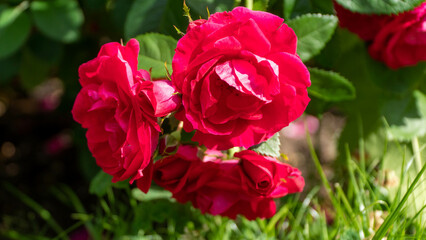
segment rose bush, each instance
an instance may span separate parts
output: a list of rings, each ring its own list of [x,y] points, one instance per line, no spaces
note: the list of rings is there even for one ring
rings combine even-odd
[[[347,28],[358,35],[365,40],[371,41],[369,48],[370,55],[375,59],[384,62],[389,68],[396,69],[402,67],[416,65],[419,61],[426,61],[426,2],[414,9],[397,15],[369,15],[357,13],[353,13],[339,5],[335,2],[335,8],[341,26]]]
[[[151,81],[150,74],[144,70],[137,70],[139,42],[132,38],[125,47],[117,43],[109,43],[104,45],[95,59],[81,65],[79,69],[79,80],[82,87],[76,98],[72,111],[73,118],[88,130],[86,135],[89,148],[97,163],[105,172],[113,176],[113,182],[130,179],[131,184],[135,179],[141,179],[141,189],[146,192],[150,186],[152,169],[151,156],[157,145],[160,128],[157,122],[157,117],[165,116],[179,106],[179,98],[174,94],[174,89],[168,80]]]
[[[239,213],[249,219],[262,218],[268,218],[274,215],[276,208],[273,198],[281,197],[285,195],[302,191],[304,184],[304,180],[300,172],[295,168],[269,157],[262,156],[251,150],[246,150],[235,154],[238,159],[224,161],[219,159],[213,160],[211,156],[203,161],[197,155],[197,148],[190,146],[180,146],[177,153],[158,161],[154,165],[154,175],[153,180],[160,186],[172,192],[175,199],[180,203],[190,202],[204,213],[219,215],[235,218]]]
[[[293,30],[283,23],[283,19],[270,13],[255,11],[242,7],[238,7],[230,12],[215,13],[207,20],[198,20],[190,24],[186,33],[178,42],[172,64],[173,68],[172,80],[173,84],[182,95],[182,106],[175,118],[183,121],[185,131],[190,132],[196,130],[193,140],[212,149],[226,149],[236,146],[249,147],[266,140],[301,115],[309,102],[307,88],[310,84],[309,72],[296,53],[297,38]]]

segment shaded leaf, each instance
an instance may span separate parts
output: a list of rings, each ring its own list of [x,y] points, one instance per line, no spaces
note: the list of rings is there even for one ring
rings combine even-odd
[[[337,73],[320,69],[313,68],[309,68],[310,75],[311,81],[311,85],[308,89],[309,94],[325,101],[334,102],[353,99],[355,98],[355,89],[353,85],[345,78]]]
[[[296,0],[284,0],[283,3],[283,15],[285,20],[288,19],[290,19],[296,2]]]
[[[19,68],[21,60],[21,56],[20,54],[16,54],[8,58],[0,59],[0,84],[7,84],[11,78],[12,77],[16,75],[19,70]]]
[[[336,28],[337,24],[337,17],[331,15],[311,14],[306,14],[286,22],[295,32],[297,36],[298,40],[297,52],[300,57],[304,62],[316,55],[324,48],[326,44],[331,38]]]
[[[210,13],[229,11],[234,7],[234,3],[233,1],[225,0],[186,0],[187,5],[193,10],[194,10],[202,16],[200,17],[207,19],[208,15],[207,12],[207,8],[209,9]],[[199,18],[197,17],[199,16],[194,16],[194,20]]]
[[[28,42],[28,45],[32,53],[37,57],[43,60],[48,63],[52,64],[56,62],[61,58],[63,51],[63,46],[64,45],[59,42],[53,40],[41,34],[35,33],[30,38]]]
[[[108,189],[112,187],[113,184],[111,180],[112,180],[112,176],[108,174],[101,170],[97,173],[97,174],[92,180],[89,187],[89,193],[97,195],[99,197],[101,197],[105,195]]]
[[[13,8],[5,5],[0,5],[0,59],[7,57],[11,55],[19,49],[25,42],[29,35],[31,26],[31,22],[29,16],[23,10],[19,5]]]
[[[178,36],[177,35],[174,25],[182,30],[186,29],[189,20],[183,16],[183,0],[135,0],[127,16],[124,28],[124,34],[127,39],[149,32],[158,32],[166,34]]]
[[[80,8],[76,0],[63,0],[41,1],[40,0],[31,2],[30,8],[34,17],[35,23],[42,33],[51,38],[65,43],[69,43],[77,40],[80,34],[80,28],[83,23],[84,19],[83,13]]]
[[[168,0],[135,0],[127,16],[124,28],[124,34],[127,39],[134,37],[139,34],[151,31],[155,31],[158,27],[160,23],[166,5]]]
[[[33,53],[26,49],[23,53],[19,74],[22,86],[28,90],[32,89],[47,79],[50,69],[50,65],[46,62],[36,57]]]
[[[416,100],[416,104],[419,115],[419,118],[404,118],[403,120],[404,124],[400,126],[391,126],[389,130],[389,137],[397,139],[401,141],[409,141],[415,137],[423,137],[426,133],[426,95],[425,95],[419,91],[415,91],[414,96]]]
[[[155,79],[162,78],[166,78],[167,74],[165,67],[165,63],[167,63],[167,69],[171,75],[172,69],[171,65],[174,54],[174,50],[177,44],[177,41],[171,37],[164,35],[156,33],[150,33],[142,35],[135,37],[140,43],[139,63],[138,66],[139,69],[151,70],[151,77]]]
[[[266,141],[251,147],[250,149],[264,155],[275,157],[277,158],[280,157],[280,142],[279,133],[275,133],[271,138]]]

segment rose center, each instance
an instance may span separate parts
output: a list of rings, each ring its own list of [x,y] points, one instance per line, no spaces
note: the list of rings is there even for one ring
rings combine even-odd
[[[265,180],[263,181],[262,181],[257,184],[258,188],[259,188],[263,189],[268,187],[269,186],[269,182]]]

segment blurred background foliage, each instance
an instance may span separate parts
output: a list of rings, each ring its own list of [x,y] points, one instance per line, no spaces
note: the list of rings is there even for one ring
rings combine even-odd
[[[235,223],[227,219],[202,215],[187,205],[182,206],[170,200],[168,195],[155,188],[149,197],[130,189],[128,185],[111,184],[108,175],[100,173],[86,145],[83,129],[73,121],[70,111],[80,87],[78,80],[78,66],[95,57],[101,45],[110,41],[125,42],[134,36],[142,42],[139,68],[152,69],[153,78],[164,78],[164,62],[171,63],[175,45],[180,36],[175,27],[184,33],[189,22],[182,9],[184,0],[0,0],[0,177],[3,183],[0,192],[1,232],[11,239],[34,239],[34,233],[40,232],[40,236],[56,236],[62,238],[84,225],[93,238],[112,238],[111,232],[126,239],[144,239],[125,237],[129,233],[141,235],[145,233],[164,236],[194,238],[199,237],[248,236],[254,238],[275,225],[264,222],[251,223],[241,218],[237,221],[245,227],[239,232],[235,232]],[[338,160],[333,163],[333,177],[344,184],[348,172],[345,146],[349,146],[356,161],[365,160],[365,164],[374,170],[378,160],[388,171],[401,172],[403,164],[395,149],[402,147],[410,160],[415,153],[413,139],[421,146],[425,145],[426,122],[426,63],[393,71],[369,56],[365,42],[346,30],[338,27],[331,0],[255,0],[252,8],[273,13],[285,19],[286,23],[294,29],[299,39],[298,53],[310,70],[312,86],[309,90],[311,101],[306,113],[320,117],[330,113],[346,121],[337,140]],[[245,0],[186,0],[193,18],[208,18],[208,13],[230,10],[235,6],[247,4]],[[390,7],[381,3],[390,1],[373,1],[372,5],[347,5],[360,12],[396,13],[411,8],[403,1],[397,1]],[[313,209],[319,209],[320,203],[316,201],[310,211],[294,196],[281,200],[289,206],[280,210],[282,218],[293,208],[300,212],[300,218]],[[319,221],[312,225],[312,237],[323,236],[323,222]],[[425,162],[424,156],[410,175],[411,181]],[[383,152],[388,139],[402,142],[392,145],[392,150]],[[318,188],[306,189],[305,198],[311,200]],[[333,213],[320,212],[326,221],[333,221]],[[286,232],[278,229],[271,236],[282,236]],[[353,229],[338,233],[353,237]],[[302,220],[293,216],[292,223],[299,224]],[[316,182],[317,175],[307,181]],[[329,202],[324,208],[331,209]]]

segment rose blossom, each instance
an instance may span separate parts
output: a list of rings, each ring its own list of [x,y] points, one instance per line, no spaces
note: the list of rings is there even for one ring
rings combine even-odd
[[[362,39],[368,41],[373,40],[376,35],[385,24],[393,18],[389,15],[376,15],[372,14],[372,15],[357,13],[346,9],[334,1],[334,7],[337,16],[339,20],[339,27],[346,28],[350,31],[358,35]]]
[[[247,184],[250,191],[257,195],[276,198],[285,196],[285,195],[302,191],[304,186],[304,180],[299,170],[290,166],[290,165],[282,163],[271,157],[259,155],[259,154],[251,150],[246,150],[235,154],[234,156],[241,159],[240,163],[243,172],[247,178]]]
[[[276,207],[273,198],[281,197],[288,194],[302,191],[304,184],[304,180],[297,169],[269,157],[262,156],[250,150],[243,151],[235,154],[241,160],[212,160],[210,156],[206,162],[197,157],[197,148],[186,146],[181,146],[176,154],[160,160],[154,164],[154,175],[153,180],[159,185],[172,192],[175,199],[179,202],[184,203],[190,201],[194,207],[199,208],[203,213],[207,213],[235,218],[238,213],[249,219],[273,217]]]
[[[396,16],[379,31],[369,48],[369,52],[372,57],[383,62],[392,69],[396,69],[402,67],[416,65],[418,62],[426,60],[426,2],[411,11],[405,12]]]
[[[370,41],[369,52],[374,59],[384,62],[389,68],[396,69],[402,67],[416,65],[418,62],[426,60],[426,2],[414,9],[397,15],[378,15],[372,14],[370,15],[350,12],[350,11],[335,3],[335,8],[339,21],[340,26],[347,28],[365,40]]]
[[[125,180],[130,178],[130,182],[144,177],[144,185],[143,190],[147,192],[151,180],[150,176],[152,171],[151,156],[157,145],[160,128],[157,122],[157,118],[168,114],[179,106],[179,101],[170,82],[165,80],[151,81],[149,73],[144,70],[137,70],[139,44],[137,40],[132,39],[124,46],[114,42],[103,45],[97,57],[81,65],[79,69],[79,80],[82,88],[76,98],[72,111],[74,119],[87,129],[86,135],[89,148],[97,163],[105,172],[113,176],[112,182]]]
[[[209,213],[213,215],[217,215],[226,216],[230,218],[235,219],[238,214],[244,215],[247,219],[252,220],[258,217],[261,218],[270,218],[275,214],[276,208],[273,198],[266,198],[262,196],[250,194],[247,189],[245,178],[238,160],[228,160],[226,161],[216,163],[216,165],[219,169],[217,176],[211,179],[198,189],[193,190],[189,189],[184,189],[173,196],[180,202],[184,202],[189,198],[195,208],[199,208],[204,213]]]
[[[207,20],[198,20],[191,23],[186,34],[178,42],[175,55],[172,63],[173,69],[172,80],[173,84],[182,95],[182,107],[175,117],[183,121],[185,131],[197,130],[192,140],[203,144],[209,148],[222,150],[237,146],[249,147],[267,139],[301,115],[309,102],[306,88],[310,85],[309,72],[296,53],[296,34],[279,17],[269,13],[257,11],[252,11],[243,7],[238,7],[230,12],[215,13]]]
[[[176,153],[167,157],[157,161],[154,165],[154,169],[153,180],[160,186],[175,194],[182,190],[182,188],[200,188],[203,183],[215,174],[215,166],[212,162],[203,164],[203,163],[198,156],[198,149],[194,146],[184,145],[179,147]]]

